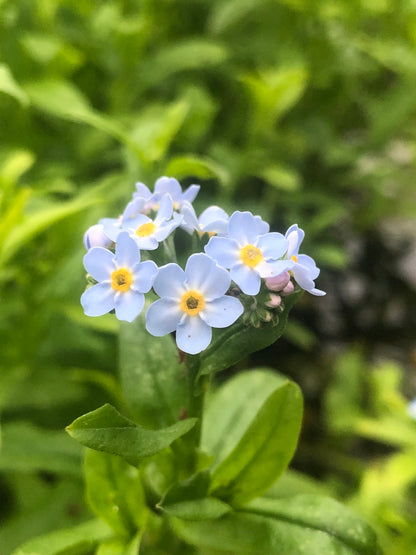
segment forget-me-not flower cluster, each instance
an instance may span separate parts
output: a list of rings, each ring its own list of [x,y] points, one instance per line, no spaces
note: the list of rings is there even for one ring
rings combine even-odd
[[[162,336],[174,332],[178,349],[190,354],[196,354],[207,348],[211,341],[213,328],[226,328],[255,307],[263,322],[274,322],[272,315],[283,309],[285,297],[293,293],[296,287],[315,295],[325,295],[314,284],[320,272],[312,258],[298,252],[305,233],[296,225],[292,225],[285,234],[270,231],[269,224],[250,212],[235,211],[230,217],[220,206],[210,206],[198,216],[192,204],[200,189],[199,185],[192,185],[184,191],[176,178],[162,177],[156,181],[153,193],[144,183],[138,183],[132,198],[119,218],[103,218],[85,232],[84,241],[87,252],[84,258],[84,265],[93,284],[82,294],[81,303],[87,316],[99,316],[114,310],[117,319],[131,322],[140,314],[145,304],[145,295],[152,290],[159,298],[150,305],[146,313],[146,328],[153,336]],[[176,262],[173,234],[182,230],[196,238],[193,242],[201,252],[190,252],[184,270]],[[242,322],[257,322],[252,314]],[[161,251],[160,244],[164,244],[166,248]],[[170,249],[165,243],[170,240]]]

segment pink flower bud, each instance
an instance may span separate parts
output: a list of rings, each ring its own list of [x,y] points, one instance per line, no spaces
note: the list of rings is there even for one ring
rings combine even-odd
[[[106,248],[110,247],[113,242],[104,232],[104,228],[102,224],[97,224],[90,227],[85,233],[83,239],[84,246],[88,250],[93,247],[102,247]]]
[[[287,296],[294,292],[294,286],[293,282],[289,281],[288,283],[281,292],[282,296]]]
[[[280,306],[282,298],[278,295],[272,294],[270,295],[270,299],[269,301],[265,303],[267,307],[272,308],[276,308]]]
[[[269,290],[274,291],[280,291],[284,289],[289,282],[290,278],[290,276],[288,272],[284,272],[276,276],[268,278],[265,279],[266,286]]]

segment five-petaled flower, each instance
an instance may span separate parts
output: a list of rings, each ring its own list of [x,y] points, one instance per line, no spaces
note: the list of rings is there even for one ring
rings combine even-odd
[[[320,271],[313,259],[307,255],[303,254],[299,254],[299,248],[305,235],[303,230],[299,228],[297,224],[293,224],[287,231],[285,236],[288,242],[288,247],[286,257],[291,263],[290,270],[295,280],[301,288],[316,296],[322,296],[326,294],[325,292],[316,288],[314,281],[318,276]]]
[[[165,239],[181,224],[183,217],[177,213],[173,213],[173,201],[169,194],[165,194],[161,199],[158,211],[154,219],[152,219],[144,214],[140,213],[131,216],[125,213],[121,223],[121,229],[128,231],[129,235],[135,240],[139,248],[143,250],[154,250],[158,248],[158,244]],[[120,231],[113,227],[107,227],[104,223],[104,230],[114,241]]]
[[[231,280],[228,272],[217,265],[215,261],[204,253],[190,255],[184,271],[176,264],[170,263],[160,268],[153,287],[156,293],[161,297],[150,306],[146,314],[146,328],[153,336],[163,336],[176,330],[176,342],[179,349],[190,354],[196,354],[207,348],[211,341],[212,333],[212,328],[226,328],[235,322],[243,312],[243,306],[237,298],[225,294],[229,288]]]
[[[121,232],[117,238],[115,254],[102,247],[92,247],[84,257],[84,265],[87,271],[98,283],[86,290],[81,297],[81,301],[85,314],[89,316],[100,316],[114,309],[117,319],[132,322],[142,310],[144,303],[144,293],[150,291],[158,271],[156,264],[152,261],[140,262],[140,252],[134,240],[130,238],[127,232]]]
[[[282,234],[274,232],[268,233],[270,226],[259,217],[247,212],[236,211],[230,216],[227,237],[212,237],[205,248],[206,253],[217,261],[219,265],[230,269],[231,278],[240,288],[243,292],[249,295],[255,295],[259,292],[262,278],[266,278],[276,276],[285,271],[292,264],[286,260],[279,260],[286,252],[288,243]]]

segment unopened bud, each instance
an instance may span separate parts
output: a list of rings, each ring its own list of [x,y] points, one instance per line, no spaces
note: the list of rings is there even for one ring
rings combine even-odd
[[[294,285],[292,281],[289,281],[288,283],[281,292],[281,293],[283,296],[287,296],[294,292]]]
[[[282,300],[280,296],[279,295],[271,294],[269,298],[269,301],[265,303],[267,307],[272,308],[276,308],[280,306]]]
[[[83,239],[84,246],[88,250],[93,247],[102,247],[107,248],[111,246],[113,242],[104,232],[104,228],[102,224],[97,224],[90,227],[85,233]]]
[[[290,280],[290,276],[288,272],[284,272],[276,276],[268,278],[266,278],[265,283],[267,288],[272,291],[280,291],[284,289],[289,282]]]

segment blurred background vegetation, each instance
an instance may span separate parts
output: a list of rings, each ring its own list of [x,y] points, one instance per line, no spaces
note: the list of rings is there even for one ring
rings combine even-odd
[[[151,186],[159,175],[175,176],[184,184],[201,183],[197,212],[213,202],[230,211],[247,208],[269,220],[280,232],[296,221],[306,232],[304,250],[314,257],[322,270],[317,286],[329,292],[323,300],[305,295],[294,311],[284,340],[246,361],[242,367],[270,366],[298,381],[304,391],[306,408],[303,432],[293,467],[317,481],[315,485],[350,505],[376,527],[387,554],[416,554],[416,422],[408,415],[407,404],[416,394],[416,167],[416,2],[412,0],[114,0],[101,2],[66,0],[0,0],[0,399],[1,421],[0,483],[0,552],[5,555],[28,537],[85,520],[89,512],[83,500],[82,451],[62,430],[75,417],[108,401],[121,405],[117,373],[117,322],[111,316],[90,320],[82,314],[79,298],[84,286],[82,235],[86,228],[105,216],[116,217],[131,196],[136,180]]]

